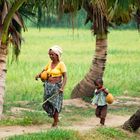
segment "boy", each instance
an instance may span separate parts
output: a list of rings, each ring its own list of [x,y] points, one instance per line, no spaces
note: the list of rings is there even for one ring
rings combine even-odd
[[[107,113],[107,107],[106,96],[108,95],[108,91],[103,87],[103,80],[101,78],[97,78],[94,82],[94,83],[96,87],[94,94],[94,96],[92,100],[92,104],[96,105],[96,112],[95,110],[96,117],[99,117],[100,119],[100,124],[103,125],[105,124],[105,120]]]

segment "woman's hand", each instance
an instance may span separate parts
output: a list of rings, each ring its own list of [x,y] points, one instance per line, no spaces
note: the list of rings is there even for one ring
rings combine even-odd
[[[61,88],[59,89],[60,93],[63,93],[64,89],[67,79],[67,76],[65,71],[63,74],[63,82]]]
[[[59,93],[63,93],[63,90],[65,89],[61,88],[59,89]]]
[[[40,74],[39,74],[35,76],[35,80],[39,80],[38,79],[40,76]]]
[[[41,73],[37,74],[35,77],[35,80],[39,80],[37,79],[41,77],[41,74],[44,70],[45,72],[44,68]]]

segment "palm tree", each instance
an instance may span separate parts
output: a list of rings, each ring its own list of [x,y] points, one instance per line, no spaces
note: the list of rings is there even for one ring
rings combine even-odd
[[[83,7],[87,12],[87,16],[86,23],[91,20],[92,24],[92,30],[94,34],[96,37],[96,42],[95,55],[93,58],[89,71],[85,76],[74,88],[71,95],[72,98],[84,97],[84,96],[88,97],[92,97],[94,89],[95,89],[94,82],[94,81],[97,77],[101,77],[102,79],[104,72],[106,63],[107,53],[107,43],[108,27],[111,26],[117,25],[126,24],[135,18],[137,22],[139,28],[140,20],[140,1],[138,0],[127,0],[123,1],[117,0],[84,0],[83,3]]]
[[[2,114],[3,109],[3,105],[4,99],[3,101],[5,87],[5,83],[6,71],[7,71],[6,66],[6,60],[8,52],[8,44],[11,43],[12,43],[15,48],[17,48],[15,52],[17,55],[19,52],[19,47],[21,44],[21,39],[22,39],[20,35],[21,28],[24,28],[23,20],[22,19],[18,12],[16,12],[19,8],[26,0],[17,0],[12,3],[6,0],[1,0],[0,3],[0,119]]]

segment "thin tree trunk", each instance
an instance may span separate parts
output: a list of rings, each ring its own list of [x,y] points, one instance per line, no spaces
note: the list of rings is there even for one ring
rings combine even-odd
[[[138,130],[138,129],[140,126],[140,109],[138,110],[137,110],[135,114],[134,114],[129,118],[130,119],[126,121],[123,125],[123,129],[130,131],[133,131],[131,132]]]
[[[102,79],[104,72],[106,63],[107,51],[107,34],[103,34],[105,35],[96,35],[96,44],[95,55],[92,61],[92,62],[89,72],[85,75],[84,79],[79,82],[74,88],[71,95],[71,98],[74,98],[85,97],[83,96],[87,97],[91,97],[93,96],[93,92],[95,88],[94,81],[96,78],[101,77]]]
[[[7,50],[7,46],[5,45],[1,45],[0,48],[0,119],[1,119],[3,111],[3,107],[4,99],[5,86],[6,72],[6,62]]]

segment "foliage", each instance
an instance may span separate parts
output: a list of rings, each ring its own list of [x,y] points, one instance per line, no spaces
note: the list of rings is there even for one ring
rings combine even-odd
[[[20,51],[20,47],[22,38],[20,34],[21,32],[21,28],[25,29],[24,23],[22,18],[20,14],[18,12],[14,12],[17,11],[20,6],[21,6],[24,1],[25,0],[21,0],[15,3],[14,2],[12,3],[7,0],[1,0],[0,5],[1,16],[0,17],[0,23],[1,37],[1,41],[3,44],[7,44],[7,46],[10,42],[14,47],[14,50],[13,48],[15,55],[16,53],[16,57],[18,55]]]
[[[87,16],[86,23],[89,21],[91,21],[93,25],[92,26],[93,31],[95,35],[98,34],[108,33],[108,28],[109,26],[113,27],[116,25],[126,24],[130,22],[133,18],[136,18],[136,20],[135,20],[138,24],[138,28],[140,23],[139,16],[139,11],[138,13],[140,6],[140,2],[136,0],[137,1],[132,0],[128,0],[124,2],[125,1],[113,0],[92,0],[92,4],[90,0],[87,1],[86,0],[83,6],[84,8],[87,12]]]
[[[60,19],[59,19],[55,16],[50,16],[48,20],[41,21],[39,24],[40,27],[42,28],[46,27],[46,28],[50,27],[48,28],[72,28],[72,23],[70,19],[73,18],[68,14],[64,14],[62,18]],[[74,16],[74,25],[73,25],[75,29],[81,29],[79,28],[86,29],[90,29],[91,25],[91,23],[89,22],[86,24],[84,24],[86,20],[85,21],[86,17],[86,13],[85,10],[81,9],[82,10],[79,10],[76,16],[75,18]],[[117,29],[136,29],[136,27],[137,27],[135,22],[133,21],[131,21],[127,24],[123,24],[116,26],[110,28]],[[27,28],[33,27],[37,27],[37,26],[36,22],[32,22],[31,20],[25,19],[24,18]]]
[[[124,2],[125,1],[113,0],[75,0],[77,1],[69,0],[59,0],[61,1],[55,0],[51,1],[47,0],[41,0],[43,1],[36,0],[38,1],[28,1],[26,5],[28,8],[28,5],[32,5],[32,12],[33,10],[35,14],[36,13],[37,18],[37,22],[43,24],[43,23],[48,24],[56,22],[54,20],[58,19],[58,20],[64,17],[66,20],[66,15],[67,13],[70,18],[68,19],[70,24],[71,23],[73,27],[75,21],[74,17],[76,16],[80,9],[84,9],[87,14],[87,15],[84,20],[85,20],[85,24],[91,21],[93,30],[94,30],[95,35],[98,31],[98,33],[108,32],[107,31],[108,26],[112,26],[117,25],[126,24],[130,22],[133,18],[138,24],[139,25],[140,24],[139,15],[140,2],[137,0],[128,0]]]
[[[41,20],[41,23],[40,21],[39,26],[45,28],[43,27],[47,27],[51,28],[54,27],[58,28],[62,27],[60,28],[72,28],[72,17],[73,19],[73,25],[75,29],[80,28],[85,28],[89,29],[91,25],[91,23],[89,23],[85,25],[84,24],[86,16],[86,12],[82,9],[78,11],[76,16],[74,17],[69,14],[64,14],[59,20],[57,16],[52,15],[48,16],[46,20]],[[27,27],[37,27],[37,26],[36,22],[33,22],[29,20],[25,20],[26,22]],[[43,13],[46,14],[47,17],[47,13]]]

